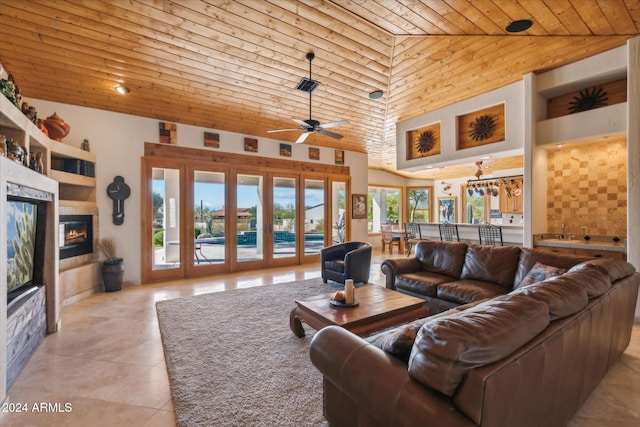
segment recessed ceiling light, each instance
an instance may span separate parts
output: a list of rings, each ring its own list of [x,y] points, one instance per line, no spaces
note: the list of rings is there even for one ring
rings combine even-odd
[[[125,94],[129,93],[130,91],[128,87],[120,85],[116,85],[114,88],[117,92],[124,95]]]
[[[507,25],[505,29],[507,32],[514,33],[525,31],[531,27],[533,23],[531,20],[527,19],[522,19],[524,20],[519,20],[513,21]]]
[[[383,95],[383,91],[381,90],[376,90],[369,93],[369,98],[375,100],[373,99],[378,99],[382,97]]]

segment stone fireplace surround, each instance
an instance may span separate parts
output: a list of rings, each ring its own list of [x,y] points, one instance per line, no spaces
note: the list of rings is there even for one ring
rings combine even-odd
[[[21,316],[19,321],[7,317],[7,282],[6,274],[0,274],[0,315],[2,319],[0,331],[0,403],[6,399],[7,385],[7,368],[9,363],[7,349],[10,340],[17,335],[23,334],[26,341],[25,348],[29,347],[29,333],[25,335],[20,326],[29,324],[29,314],[19,309],[29,306],[46,310],[46,333],[54,333],[60,328],[59,301],[59,260],[58,245],[59,189],[58,182],[31,170],[5,157],[0,157],[0,242],[7,241],[7,223],[6,204],[9,187],[14,188],[24,187],[50,194],[52,199],[48,203],[45,224],[44,263],[42,275],[44,285],[36,295],[42,299],[31,304],[26,302],[11,315]],[[6,272],[7,268],[7,252],[6,243],[1,243],[0,248],[0,271]],[[20,357],[26,360],[30,359],[28,354],[21,353]],[[10,337],[7,324],[17,325],[12,328]],[[35,351],[38,345],[34,345],[30,350]],[[17,373],[12,372],[11,377],[15,377]]]
[[[59,256],[61,261],[72,257],[86,254],[93,253],[93,222],[92,215],[63,215],[61,214],[59,218]]]
[[[66,306],[99,291],[100,281],[99,282],[100,262],[96,261],[99,258],[95,248],[95,243],[99,237],[98,228],[98,209],[94,205],[78,202],[64,200],[59,203],[59,216],[70,215],[91,215],[93,222],[93,234],[94,252],[59,260],[60,290],[59,294],[61,306]]]

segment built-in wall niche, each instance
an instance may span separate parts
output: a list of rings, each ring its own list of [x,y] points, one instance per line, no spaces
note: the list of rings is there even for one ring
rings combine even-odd
[[[562,234],[562,224],[565,224],[564,233],[575,235],[606,236],[627,238],[627,145],[625,136],[611,137],[586,144],[571,145],[549,151],[547,157],[547,228],[549,233]]]
[[[505,140],[505,105],[502,103],[481,110],[470,113],[457,116],[457,128],[458,132],[457,139],[457,148],[460,150],[500,142]]]
[[[51,156],[51,169],[89,177],[95,177],[95,162],[81,159],[62,157],[57,157]]]
[[[550,119],[589,110],[608,106],[623,103],[627,101],[627,79],[623,78],[610,82],[586,87],[547,99],[547,110],[546,119]]]
[[[407,146],[406,151],[408,160],[436,155],[441,153],[441,140],[440,123],[438,122],[421,128],[408,131],[406,136]]]

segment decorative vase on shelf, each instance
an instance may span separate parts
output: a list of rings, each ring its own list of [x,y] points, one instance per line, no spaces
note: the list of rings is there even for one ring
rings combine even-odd
[[[63,138],[67,136],[70,130],[70,125],[68,124],[60,117],[54,111],[54,114],[45,119],[43,123],[44,127],[47,129],[49,137],[54,140],[60,142]]]
[[[38,119],[37,125],[40,130],[47,136],[49,136],[48,131],[48,130],[44,125],[44,120],[42,119]]]

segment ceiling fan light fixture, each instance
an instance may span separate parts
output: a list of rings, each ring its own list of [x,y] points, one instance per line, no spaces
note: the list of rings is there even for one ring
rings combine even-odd
[[[301,79],[301,80],[295,88],[297,90],[304,91],[302,92],[310,93],[314,91],[320,84],[320,82],[305,77]]]
[[[113,87],[119,94],[125,95],[123,94],[128,94],[130,91],[131,90],[127,87],[119,84]]]
[[[381,98],[383,95],[383,91],[381,90],[375,90],[369,93],[369,98],[373,100]]]
[[[506,26],[505,30],[510,33],[516,33],[525,31],[530,28],[533,24],[533,21],[529,19],[523,19],[521,20],[517,20],[513,21]]]
[[[348,120],[342,120],[321,124],[319,121],[312,119],[312,95],[311,93],[320,83],[312,79],[312,72],[311,63],[315,56],[311,51],[305,56],[309,62],[309,78],[303,78],[296,88],[297,89],[309,93],[309,120],[291,119],[301,127],[298,129],[284,129],[268,130],[267,133],[286,132],[296,130],[302,130],[303,132],[295,142],[298,143],[303,143],[310,134],[316,133],[336,139],[340,139],[344,136],[327,130],[326,129],[349,124]]]

